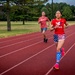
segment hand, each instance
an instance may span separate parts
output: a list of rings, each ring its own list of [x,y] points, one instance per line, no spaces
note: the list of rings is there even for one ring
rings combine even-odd
[[[52,30],[54,29],[50,29],[50,32],[54,31]]]
[[[65,28],[68,28],[68,26],[65,26]]]
[[[57,29],[55,28],[59,28],[59,25],[56,25],[54,28]]]
[[[44,19],[40,19],[40,22],[44,21],[42,20]]]
[[[47,26],[50,27],[49,23]]]
[[[38,22],[40,23],[44,20],[41,19],[40,18]]]

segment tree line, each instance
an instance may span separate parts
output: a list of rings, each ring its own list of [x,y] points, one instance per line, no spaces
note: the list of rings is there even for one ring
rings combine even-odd
[[[26,18],[27,20],[27,16],[28,18],[30,14],[31,17],[31,12],[33,14],[32,10],[33,11],[34,10],[30,8],[32,7],[32,8],[36,5],[38,5],[38,6],[43,4],[47,2],[49,0],[0,0],[0,10],[1,8],[0,12],[1,16],[0,14],[0,20],[3,20],[1,21],[6,20],[7,20],[7,30],[10,31],[11,31],[11,21],[9,20],[16,21],[22,20],[23,22],[24,25],[25,23]]]
[[[54,18],[55,17],[55,13],[58,9],[59,10],[62,12],[62,16],[68,20],[75,20],[75,16],[74,18],[75,14],[75,6],[73,5],[69,5],[65,3],[53,3],[53,13],[52,11],[52,4],[46,2],[49,0],[1,0],[0,3],[0,21],[7,21],[7,30],[10,31],[11,29],[11,21],[23,21],[23,26],[25,23],[25,21],[37,21],[39,17],[40,15],[41,17],[41,13],[42,11],[46,12],[46,14],[49,18],[50,19]],[[52,15],[53,14],[53,17]]]

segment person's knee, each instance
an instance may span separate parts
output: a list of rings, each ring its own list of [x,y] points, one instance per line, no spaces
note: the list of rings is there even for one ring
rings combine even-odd
[[[59,52],[61,48],[59,47],[57,47],[57,51]]]
[[[43,36],[44,35],[46,34],[42,32]]]
[[[43,31],[42,34],[45,34],[45,31]]]

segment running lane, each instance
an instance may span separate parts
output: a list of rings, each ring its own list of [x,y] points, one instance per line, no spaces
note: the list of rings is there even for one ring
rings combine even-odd
[[[43,42],[42,39],[42,37],[41,37],[28,41],[15,42],[17,43],[15,45],[14,43],[12,44],[8,43],[10,44],[5,46],[0,47],[0,56],[5,55],[3,54],[9,53],[13,51],[17,51],[28,48],[29,47],[37,45]],[[73,31],[74,30],[67,31],[70,29],[68,27],[68,30],[66,28],[66,35],[68,35],[72,33]],[[48,39],[51,40],[52,39],[53,40],[52,36],[54,36],[49,34],[48,33],[47,31],[48,37]]]
[[[75,55],[75,43],[72,45],[74,45],[68,52],[62,60],[61,60],[60,65],[60,69],[61,70],[57,71],[52,70],[48,75],[75,75],[75,57],[74,59]]]
[[[38,55],[26,61],[25,61],[26,60],[25,57],[27,57],[27,55],[24,57],[23,55],[22,55],[23,53],[22,53],[20,58],[17,58],[18,56],[17,56],[18,54],[16,54],[16,58],[15,57],[12,57],[12,55],[10,55],[11,57],[6,57],[6,59],[5,60],[9,59],[7,62],[8,64],[5,64],[6,67],[5,68],[10,67],[9,69],[9,71],[4,74],[4,75],[44,75],[55,64],[55,46],[54,45],[47,49],[46,49],[47,50],[37,55]],[[18,62],[18,64],[14,65],[14,67],[11,68],[10,66],[14,63],[16,63],[17,62],[17,60],[21,60],[23,57],[25,60],[22,61],[21,62]],[[71,43],[68,46],[67,45],[65,49],[67,51],[67,49],[69,49],[74,42],[73,39],[69,41],[71,41]],[[68,42],[67,41],[70,39],[75,36],[73,35],[72,36],[68,37],[66,41],[66,44],[68,44]],[[3,59],[1,60],[3,65]],[[14,58],[13,60],[11,58]],[[25,61],[24,63],[23,61]],[[9,61],[10,63],[8,63]],[[20,63],[22,63],[21,65]],[[20,64],[19,66],[18,64]],[[13,61],[14,60],[14,62]],[[10,59],[9,58],[10,58]],[[11,62],[10,61],[11,61]],[[23,63],[22,62],[23,62]],[[9,65],[9,66],[8,66]]]
[[[47,44],[44,44],[42,41],[42,43],[35,46],[33,46],[29,48],[28,48],[25,50],[17,52],[14,53],[1,58],[0,59],[0,65],[1,69],[0,71],[1,75],[44,75],[55,63],[55,46],[52,41],[53,41],[51,38]],[[75,44],[75,40],[72,38],[75,37],[75,34],[73,33],[74,31],[74,25],[72,31],[72,32],[67,35],[67,37],[64,47],[65,47],[65,51],[68,51],[70,47],[71,47],[74,42]],[[67,30],[69,31],[68,28]],[[62,60],[61,61],[62,63]]]

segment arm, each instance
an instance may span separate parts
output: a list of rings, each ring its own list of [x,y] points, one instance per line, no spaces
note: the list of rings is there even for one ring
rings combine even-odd
[[[50,31],[53,31],[55,29],[54,26],[51,25],[50,27]]]
[[[50,27],[50,31],[52,31],[56,29],[57,27],[52,25],[51,23]]]
[[[65,28],[68,28],[69,25],[66,21],[65,24]]]
[[[59,27],[57,24],[56,26],[50,25],[50,31],[52,31]]]
[[[56,29],[57,28],[59,28],[59,25],[55,25],[54,21],[52,20],[50,27],[51,32],[52,31]]]
[[[48,24],[48,28],[50,25],[50,21],[47,17]]]
[[[38,20],[38,24],[40,24],[41,20],[40,22],[40,17]]]
[[[52,19],[50,26],[50,31],[51,31],[55,30],[54,25],[54,21]]]
[[[50,25],[50,20],[48,20],[48,28]]]

